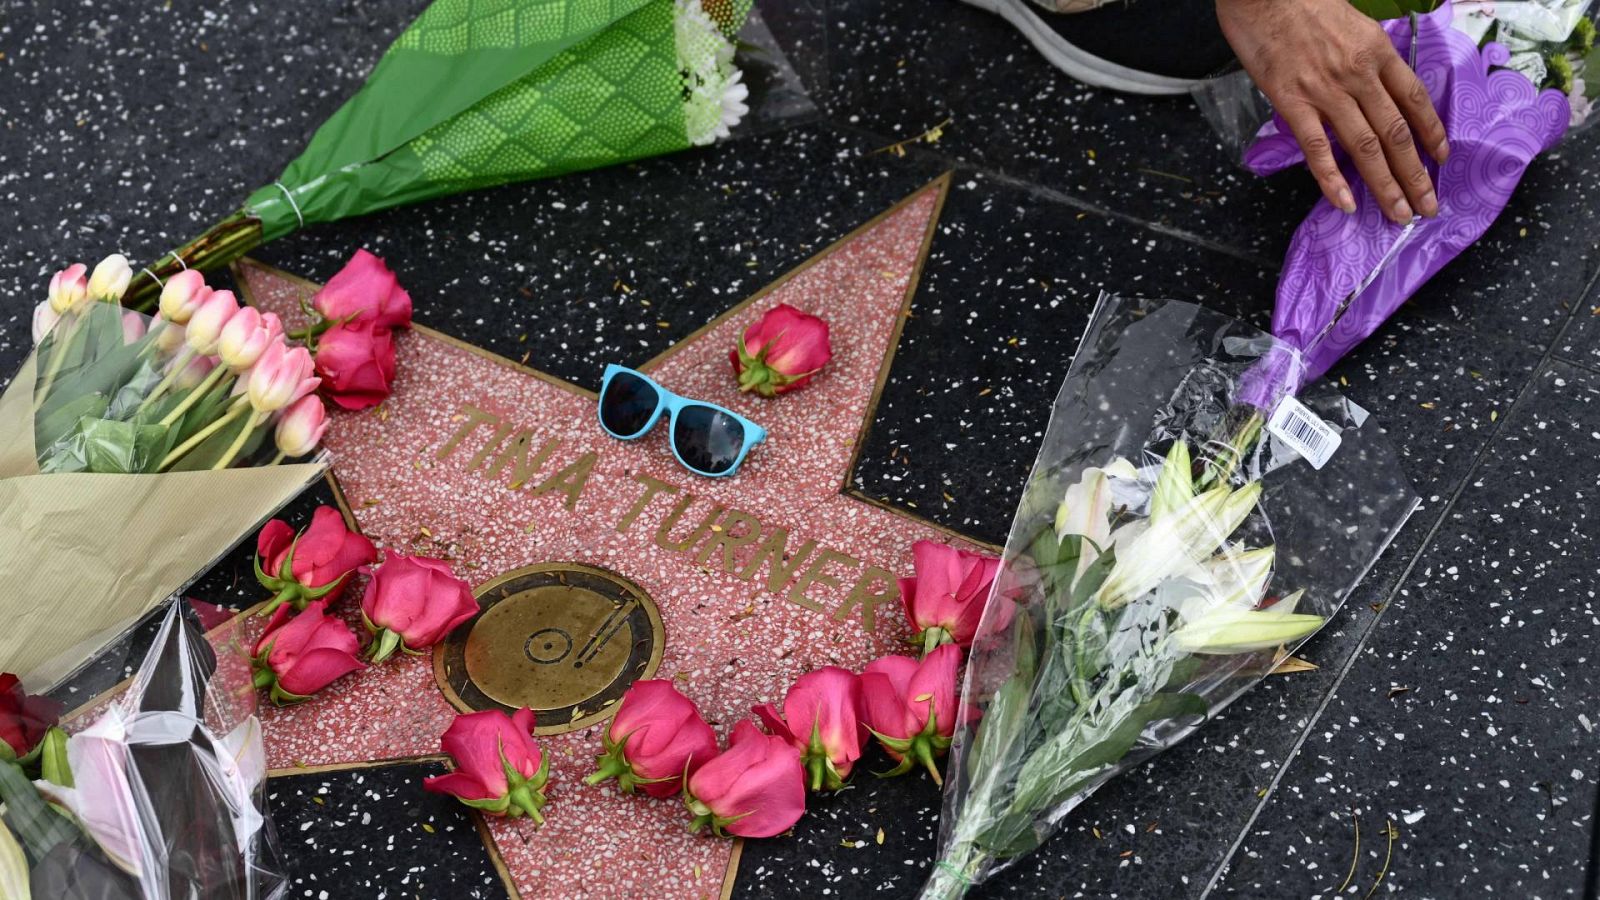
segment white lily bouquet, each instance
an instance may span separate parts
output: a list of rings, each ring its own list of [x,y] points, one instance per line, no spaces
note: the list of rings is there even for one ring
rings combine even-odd
[[[1105,297],[1097,309],[1060,394],[972,650],[947,780],[938,860],[923,897],[954,898],[1042,843],[1066,814],[1112,777],[1176,743],[1258,681],[1333,615],[1418,503],[1387,441],[1363,410],[1316,386],[1293,398],[1299,355],[1267,334],[1191,303]]]

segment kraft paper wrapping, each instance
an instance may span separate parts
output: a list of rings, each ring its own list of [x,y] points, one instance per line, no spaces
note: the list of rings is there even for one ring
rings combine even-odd
[[[33,436],[32,401],[36,376],[36,354],[28,359],[0,400],[0,615],[0,671],[16,672],[30,691],[42,691],[57,684],[167,598],[185,587],[325,471],[326,461],[214,471],[143,474],[39,473]]]

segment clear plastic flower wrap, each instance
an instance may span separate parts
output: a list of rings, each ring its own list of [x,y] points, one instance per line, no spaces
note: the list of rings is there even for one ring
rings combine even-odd
[[[1387,437],[1364,411],[1319,382],[1294,395],[1302,370],[1297,350],[1249,326],[1189,302],[1102,297],[1061,391],[1007,542],[1004,560],[971,652],[948,770],[937,862],[922,896],[952,899],[1045,841],[1069,812],[1106,781],[1178,742],[1262,678],[1335,613],[1418,504]]]
[[[72,734],[54,728],[32,760],[0,762],[0,842],[14,851],[0,856],[0,884],[19,896],[60,900],[157,900],[186,897],[214,900],[256,900],[281,896],[287,887],[279,845],[264,809],[265,758],[247,647],[230,624],[204,634],[178,603],[172,603],[135,674],[107,700],[98,701],[63,724]]]
[[[245,388],[270,366],[266,357],[236,372],[216,357],[216,347],[195,349],[204,322],[181,326],[121,309],[115,303],[80,300],[40,330],[39,343],[0,395],[0,578],[9,588],[0,601],[0,669],[17,673],[31,690],[43,690],[59,682],[167,598],[184,588],[326,470],[326,456],[315,450],[288,462],[274,433],[285,411],[260,412],[310,371],[310,356],[296,357],[305,374],[278,365],[283,378],[263,379],[263,392]],[[60,616],[62,602],[72,603],[73,615]]]

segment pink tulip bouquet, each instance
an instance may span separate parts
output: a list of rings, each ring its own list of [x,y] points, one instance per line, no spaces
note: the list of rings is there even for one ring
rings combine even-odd
[[[37,347],[0,398],[0,507],[12,514],[0,518],[0,573],[14,589],[0,607],[12,627],[0,636],[0,656],[37,687],[56,682],[153,606],[182,588],[325,469],[318,447],[329,425],[329,406],[359,411],[382,402],[395,376],[394,334],[410,325],[411,300],[382,260],[362,250],[309,303],[310,324],[291,334],[277,316],[242,304],[230,290],[212,288],[196,270],[173,273],[163,284],[154,316],[125,311],[119,304],[134,274],[125,258],[112,254],[91,270],[77,263],[54,274],[32,320]],[[301,605],[341,586],[320,580],[319,572],[358,547],[335,551],[307,544],[292,559],[293,578],[274,590]],[[23,597],[95,598],[81,615],[65,622]],[[270,562],[276,578],[291,554],[285,549]]]

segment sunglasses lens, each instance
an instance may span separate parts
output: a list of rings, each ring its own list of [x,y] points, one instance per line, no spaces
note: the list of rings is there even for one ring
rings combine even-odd
[[[744,426],[735,418],[711,407],[691,404],[679,410],[673,435],[674,448],[689,467],[708,475],[725,474],[738,461],[745,442]]]
[[[609,431],[620,437],[633,437],[642,432],[649,423],[660,401],[659,393],[650,382],[635,374],[628,372],[617,372],[606,385],[599,402],[600,415],[602,422]]]

